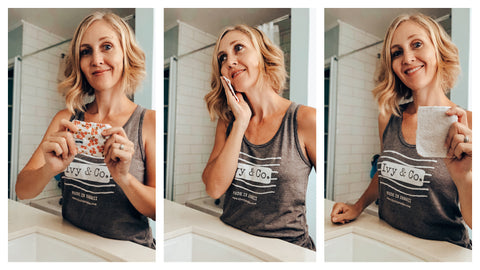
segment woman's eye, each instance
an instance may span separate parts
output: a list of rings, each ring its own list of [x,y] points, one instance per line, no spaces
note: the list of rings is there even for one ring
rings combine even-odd
[[[92,50],[88,49],[82,49],[80,52],[80,56],[82,56],[90,54],[90,51]]]
[[[112,49],[112,45],[108,44],[106,44],[102,47],[106,50],[108,50]]]
[[[236,50],[234,51],[238,51],[237,52],[242,50],[244,47],[244,46],[240,44],[236,44],[238,45],[235,45],[234,49]]]
[[[218,62],[221,64],[225,61],[227,57],[226,54],[223,54],[218,57]]]
[[[422,42],[418,41],[416,42],[414,42],[413,45],[414,48],[420,48],[422,46]]]
[[[392,52],[391,55],[392,58],[395,58],[401,55],[403,53],[399,50]]]

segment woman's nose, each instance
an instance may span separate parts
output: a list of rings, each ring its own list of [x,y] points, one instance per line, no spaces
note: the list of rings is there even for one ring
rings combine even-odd
[[[237,58],[234,56],[229,56],[227,59],[227,63],[228,67],[236,66],[238,63]]]
[[[411,63],[415,61],[415,56],[413,52],[408,50],[406,51],[404,51],[403,60],[405,64],[407,64]]]
[[[91,54],[93,54],[92,61],[92,65],[97,66],[103,64],[103,54],[101,52],[95,51]]]

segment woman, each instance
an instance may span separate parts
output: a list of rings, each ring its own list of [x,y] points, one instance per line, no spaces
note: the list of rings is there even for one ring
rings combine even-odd
[[[379,217],[400,230],[422,238],[448,241],[464,247],[472,248],[466,228],[461,221],[472,227],[472,113],[461,109],[445,95],[453,86],[459,73],[458,50],[441,27],[433,19],[421,14],[399,16],[393,21],[386,34],[383,45],[380,71],[378,77],[379,85],[372,91],[379,104],[379,130],[382,146],[382,153],[378,161],[378,171],[367,189],[354,206],[340,203],[334,205],[331,215],[332,222],[342,224],[355,219],[370,203],[379,198]],[[423,158],[415,151],[418,106],[446,106],[451,107],[445,115],[458,115],[458,122],[451,125],[445,143],[448,149],[448,158]],[[419,170],[425,174],[422,186],[415,186],[392,175],[388,176],[382,169],[386,166]],[[414,98],[410,102],[400,105],[403,100]]]
[[[214,146],[202,177],[208,194],[215,199],[225,194],[224,210],[221,219],[225,223],[255,235],[278,238],[314,250],[315,246],[308,234],[305,213],[305,197],[308,176],[316,161],[315,109],[295,104],[279,95],[285,84],[286,75],[282,51],[277,47],[259,30],[243,25],[238,25],[226,29],[216,42],[212,64],[211,90],[205,98],[211,118],[219,117],[217,125]],[[227,81],[220,76],[226,77],[231,82],[235,92],[231,94]]]
[[[133,32],[127,24],[115,14],[97,12],[86,17],[77,28],[70,46],[66,71],[66,78],[58,87],[65,95],[67,108],[57,113],[50,124],[43,139],[31,158],[17,178],[16,192],[19,199],[28,199],[36,197],[55,174],[61,174],[63,182],[63,199],[62,214],[65,219],[78,227],[108,238],[127,240],[153,248],[156,248],[147,217],[155,219],[155,112],[141,107],[129,100],[145,75],[145,56],[135,40]],[[102,132],[105,138],[104,157],[99,158],[79,153],[72,136],[78,129],[71,121],[73,120],[108,124],[113,127]]]

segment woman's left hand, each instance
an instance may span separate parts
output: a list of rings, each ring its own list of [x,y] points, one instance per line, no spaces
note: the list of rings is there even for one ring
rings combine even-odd
[[[448,115],[458,115],[458,122],[454,123],[450,126],[445,144],[446,144],[448,151],[447,156],[444,160],[446,166],[454,183],[457,188],[461,213],[464,220],[467,225],[472,229],[472,153],[472,139],[471,118],[471,114],[458,107],[452,107],[445,113]]]
[[[451,107],[446,113],[448,116],[457,115],[459,121],[452,124],[449,129],[445,144],[448,150],[447,157],[445,163],[449,171],[452,178],[456,184],[461,184],[457,181],[461,181],[468,178],[472,171],[472,131],[468,124],[467,113],[466,111],[458,107]]]
[[[134,144],[128,138],[123,128],[119,127],[113,127],[102,132],[102,136],[110,136],[110,138],[106,141],[104,149],[105,163],[106,163],[112,177],[117,184],[122,185],[128,183],[128,176],[130,167],[134,152]]]

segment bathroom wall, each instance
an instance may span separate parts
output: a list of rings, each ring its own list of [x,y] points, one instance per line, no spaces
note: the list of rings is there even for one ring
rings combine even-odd
[[[154,10],[151,8],[135,8],[135,22],[128,22],[134,25],[135,37],[145,54],[145,60],[146,76],[137,90],[134,96],[134,102],[143,107],[150,109],[158,109],[155,103],[154,78],[153,74],[154,52],[155,51],[154,44]]]
[[[179,26],[177,25],[164,32],[164,59],[168,59],[172,56],[178,56],[178,44]]]
[[[46,130],[52,118],[57,112],[65,107],[63,99],[57,92],[57,79],[58,69],[62,53],[66,51],[68,47],[68,42],[60,46],[26,57],[22,59],[21,89],[20,108],[21,113],[20,120],[19,153],[19,169],[21,170],[26,164],[41,141]],[[22,54],[27,55],[38,50],[67,39],[55,35],[25,21],[23,27],[23,33]],[[42,192],[36,199],[58,195],[60,195],[60,189],[56,186],[56,182],[53,178]]]
[[[455,43],[459,50],[459,56],[461,71],[461,73],[454,87],[450,92],[450,99],[459,106],[472,111],[472,99],[471,74],[471,45],[470,38],[471,34],[470,17],[470,9],[466,8],[452,8],[451,19],[451,24],[446,26],[442,24],[448,32],[448,26],[451,28],[451,37],[453,42]]]
[[[339,56],[338,52],[339,46],[338,47],[339,31],[339,25],[337,25],[324,33],[324,43],[325,41],[324,50],[324,59],[328,59],[333,56]]]
[[[380,145],[378,131],[378,111],[376,103],[371,93],[374,86],[374,75],[377,59],[377,55],[380,51],[381,45],[377,45],[345,57],[340,56],[356,49],[372,44],[381,39],[345,23],[339,20],[339,44],[338,53],[340,57],[338,64],[338,79],[336,143],[335,148],[334,191],[334,200],[352,202],[356,201],[367,187],[370,181],[369,173],[371,168],[371,157],[380,151]]]
[[[276,23],[279,27],[280,41],[280,47],[284,53],[284,58],[285,68],[288,74],[290,74],[291,62],[291,23],[292,25],[291,19],[286,19]],[[283,89],[282,96],[290,100],[290,75],[286,80],[286,89]]]
[[[178,61],[176,117],[174,176],[174,201],[181,203],[191,199],[207,196],[201,176],[213,146],[215,133],[216,121],[211,121],[203,98],[210,89],[211,59],[213,47],[182,57],[181,55],[216,42],[216,37],[179,21],[178,38],[178,53],[180,57]]]
[[[22,55],[22,47],[21,45],[23,41],[23,36],[22,38],[23,32],[23,26],[21,25],[16,28],[8,32],[8,58],[10,59],[16,56]]]

